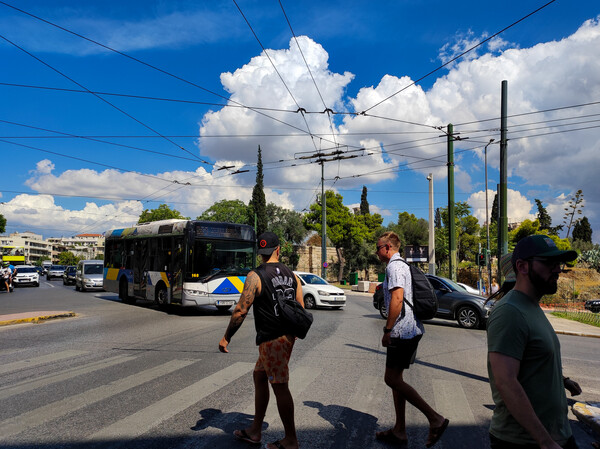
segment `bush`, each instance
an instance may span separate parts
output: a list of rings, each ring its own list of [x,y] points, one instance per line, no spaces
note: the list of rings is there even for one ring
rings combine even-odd
[[[583,252],[580,257],[580,260],[588,264],[590,268],[594,269],[600,273],[600,249],[597,248],[595,249]]]

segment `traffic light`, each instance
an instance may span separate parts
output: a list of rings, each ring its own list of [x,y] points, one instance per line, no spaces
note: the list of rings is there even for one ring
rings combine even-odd
[[[485,266],[487,265],[486,261],[487,263],[485,251],[484,249],[484,253],[479,253],[477,256],[477,262],[478,266]]]

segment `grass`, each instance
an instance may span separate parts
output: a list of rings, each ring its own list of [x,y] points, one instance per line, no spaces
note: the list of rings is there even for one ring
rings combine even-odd
[[[600,313],[593,313],[585,311],[561,310],[559,309],[551,312],[555,316],[568,319],[595,326],[600,327]]]

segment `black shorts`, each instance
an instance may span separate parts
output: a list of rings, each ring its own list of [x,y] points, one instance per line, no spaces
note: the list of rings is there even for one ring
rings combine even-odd
[[[410,364],[414,363],[419,342],[423,335],[419,335],[411,339],[392,338],[392,345],[387,347],[386,368],[399,369],[409,369]]]

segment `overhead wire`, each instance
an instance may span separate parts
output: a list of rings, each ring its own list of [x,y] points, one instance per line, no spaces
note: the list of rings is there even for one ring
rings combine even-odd
[[[152,132],[163,138],[180,149],[195,157],[201,162],[208,165],[215,165],[200,158],[188,150],[160,133],[156,130],[112,103],[101,96],[93,93],[80,83],[75,80],[35,55],[4,36],[0,34],[0,38],[4,40],[18,49],[36,60],[42,64],[91,94],[108,105]]]
[[[330,114],[331,109],[326,104],[320,90],[318,86],[308,63],[305,57],[289,19],[281,1],[279,0],[279,4],[288,25],[304,62],[306,66],[316,90],[323,105],[325,109],[324,110],[327,114],[331,131],[331,134],[335,144],[337,145],[335,136],[336,134],[334,129],[333,122],[332,118]]]
[[[238,4],[236,0],[232,0],[235,5],[261,48],[262,48],[263,52],[272,66],[288,93],[296,105],[305,123],[308,133],[315,148],[316,151],[317,147],[314,141],[314,136],[310,129],[308,122],[304,113],[304,108],[301,107],[277,68],[274,62],[270,56],[267,50],[264,46],[256,33],[253,28],[251,24]]]
[[[220,94],[172,73],[144,61],[140,59],[106,45],[54,23],[48,20],[38,16],[0,0],[0,3],[6,6],[47,24],[57,28],[63,31],[101,47],[154,70],[192,86],[237,105],[245,108],[265,117],[305,133],[309,134],[306,130],[267,114],[251,106],[245,105],[237,101]]]
[[[545,8],[557,0],[552,0],[523,17],[497,32],[482,41],[471,47],[435,69],[429,72],[415,81],[394,93],[383,99],[377,103],[363,111],[362,114],[366,113],[370,110],[376,107],[390,99],[407,89],[415,85],[421,81],[467,54],[497,36]]]

